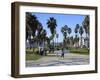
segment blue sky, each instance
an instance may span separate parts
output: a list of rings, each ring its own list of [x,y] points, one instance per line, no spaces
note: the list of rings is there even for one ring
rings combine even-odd
[[[74,30],[77,23],[78,24],[81,26],[82,26],[82,22],[83,22],[85,16],[83,15],[78,15],[74,14],[76,15],[72,14],[60,14],[46,13],[33,13],[31,14],[36,15],[37,19],[42,23],[44,30],[45,28],[47,32],[47,36],[50,36],[51,34],[49,28],[47,28],[47,24],[46,24],[48,19],[50,18],[48,17],[54,17],[56,19],[57,23],[56,31],[59,35],[58,41],[61,42],[63,41],[63,36],[61,32],[61,27],[65,26],[63,25],[68,25],[68,28],[69,26],[72,30],[72,34],[71,32],[70,36],[75,36]]]

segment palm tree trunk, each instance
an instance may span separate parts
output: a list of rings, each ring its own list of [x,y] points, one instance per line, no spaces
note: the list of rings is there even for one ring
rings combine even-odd
[[[82,47],[82,35],[81,37],[81,49]]]
[[[55,47],[54,42],[54,38],[53,41],[53,54],[54,52],[54,45]]]
[[[88,34],[86,32],[86,41],[87,39],[86,43],[86,47],[87,49],[89,45],[88,40]]]

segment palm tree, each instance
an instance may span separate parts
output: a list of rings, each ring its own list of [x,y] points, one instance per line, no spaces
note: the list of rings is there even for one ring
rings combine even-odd
[[[57,47],[58,45],[58,40],[59,34],[56,34],[57,42]]]
[[[56,30],[54,30],[54,32],[52,36],[53,36],[53,48],[54,46],[55,47],[54,38],[56,34]],[[56,42],[56,41],[55,40],[55,42]],[[54,48],[54,49],[55,49],[55,48]]]
[[[56,20],[54,17],[50,17],[47,22],[48,28],[50,28],[51,34],[53,34],[55,30],[57,25]]]
[[[30,27],[30,23],[29,23],[31,16],[31,14],[30,13],[26,13],[26,41],[27,41],[30,30],[31,31]]]
[[[41,41],[41,35],[43,28],[42,24],[40,22],[37,27],[37,43],[39,48]]]
[[[85,17],[85,18],[82,24],[86,34],[86,39],[84,39],[88,41],[87,46],[88,48],[89,46],[89,27],[90,23],[89,25],[90,20],[88,15],[86,16]]]
[[[36,32],[40,23],[35,15],[34,15],[30,12],[26,12],[26,39],[27,41],[29,35],[29,41],[30,47],[35,40],[36,42],[37,37],[36,39]],[[30,38],[33,37],[33,39]]]
[[[82,47],[82,36],[84,32],[82,25],[79,30],[79,31],[81,38],[81,49]]]
[[[80,46],[78,46],[79,44],[78,45],[79,40],[79,37],[76,35],[75,34],[74,43],[76,48]]]
[[[70,35],[72,31],[71,28],[68,28],[69,40],[69,46],[71,46],[71,44]]]
[[[26,26],[26,41],[27,41],[29,34],[32,32],[30,27],[27,23]]]
[[[31,28],[33,23],[32,16],[32,14],[28,12],[26,14],[26,43],[28,39],[30,47],[31,50],[31,45],[32,39],[31,41],[32,29]]]
[[[79,24],[76,24],[75,31],[74,31],[77,36],[78,30],[80,26]]]
[[[74,44],[74,39],[72,35],[70,38],[71,44],[70,42],[71,46],[72,48]]]
[[[45,29],[43,29],[41,35],[41,37],[43,41],[43,46],[45,46],[46,37],[47,33]]]
[[[50,44],[50,38],[46,36],[47,45],[49,46]]]
[[[71,28],[68,28],[68,34],[70,35],[72,31]]]
[[[85,29],[86,37],[89,35],[89,16],[86,16],[82,24],[84,29]]]
[[[76,24],[75,31],[74,29],[75,35],[75,46],[78,47],[79,46],[78,41],[78,34],[77,34],[80,26],[78,25],[80,24]]]
[[[63,33],[64,39],[66,36],[64,34],[65,30],[63,26],[61,29],[62,35]]]
[[[52,35],[51,36],[53,40],[53,48],[54,46],[54,38],[56,29],[57,23],[55,18],[54,17],[50,17],[47,22],[47,25],[50,30],[50,31]]]
[[[68,30],[68,26],[66,24],[65,26],[61,28],[61,31],[64,37],[65,40],[67,37]]]
[[[63,42],[63,44],[66,48],[67,44],[67,39],[68,27],[66,24],[65,26],[61,28],[61,31],[64,37]]]
[[[26,12],[26,27],[30,28],[32,32],[32,36],[34,37],[37,29],[38,27],[39,21],[38,21],[36,16],[29,12]]]

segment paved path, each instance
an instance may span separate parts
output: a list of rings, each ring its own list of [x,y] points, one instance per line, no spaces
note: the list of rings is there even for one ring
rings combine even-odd
[[[69,52],[66,53],[64,58],[61,58],[60,55],[61,55],[59,50],[58,52],[58,54],[55,50],[55,54],[51,54],[50,56],[50,54],[47,56],[41,58],[41,59],[35,61],[31,60],[33,61],[26,61],[26,67],[40,67],[49,66],[53,66],[66,65],[82,65],[89,64],[89,55],[84,55],[72,53],[67,53]]]

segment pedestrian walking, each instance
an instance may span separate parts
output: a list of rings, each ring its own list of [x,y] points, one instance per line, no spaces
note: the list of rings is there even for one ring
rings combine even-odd
[[[64,49],[62,47],[62,52],[61,57],[65,58],[64,57]]]

